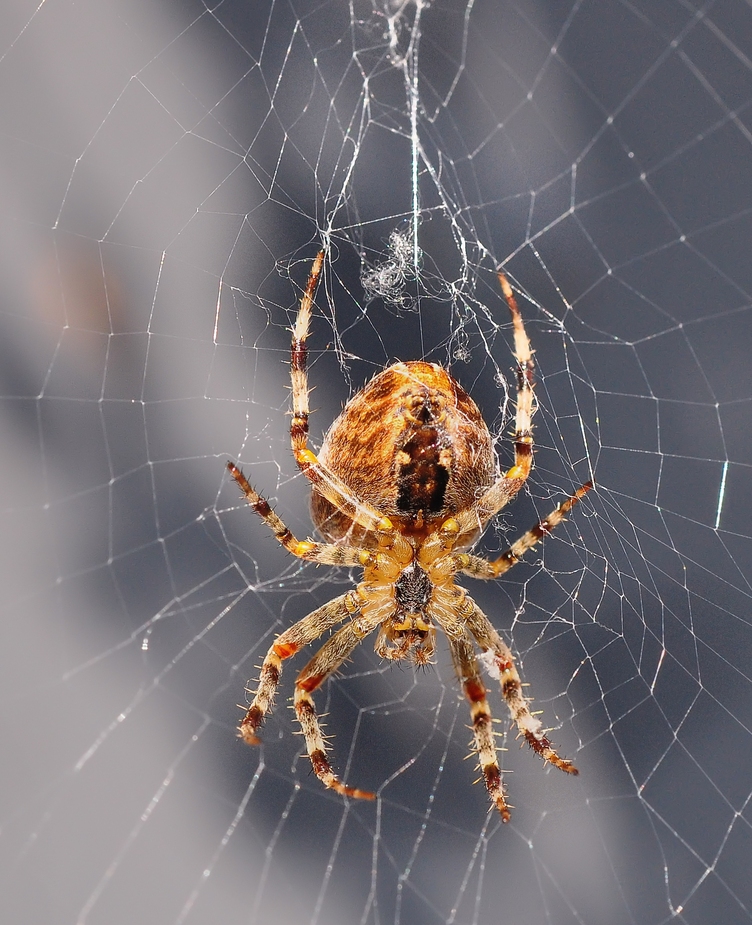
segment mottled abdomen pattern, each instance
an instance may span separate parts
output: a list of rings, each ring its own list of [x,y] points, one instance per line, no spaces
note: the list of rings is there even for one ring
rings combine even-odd
[[[343,481],[354,495],[401,525],[403,531],[422,536],[430,525],[440,522],[468,507],[468,499],[478,498],[495,480],[496,468],[491,437],[476,403],[447,371],[435,364],[417,361],[394,364],[376,376],[352,398],[327,432],[319,456],[320,461]],[[314,491],[312,498],[312,516],[319,530],[331,540],[348,535],[363,540],[363,531]]]

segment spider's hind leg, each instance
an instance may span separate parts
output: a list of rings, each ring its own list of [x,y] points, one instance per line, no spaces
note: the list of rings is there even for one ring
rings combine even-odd
[[[534,398],[535,370],[531,345],[512,289],[504,273],[498,272],[498,280],[512,317],[514,342],[514,355],[517,362],[517,398],[514,439],[515,455],[515,465],[506,474],[505,479],[520,480],[520,485],[513,490],[515,494],[530,474],[533,458],[532,418],[535,412]]]
[[[291,355],[292,417],[290,427],[291,444],[297,466],[318,493],[340,512],[367,531],[372,531],[385,538],[394,536],[396,531],[392,522],[369,504],[356,498],[348,486],[322,463],[308,445],[310,407],[307,367],[308,357],[307,339],[309,334],[315,295],[324,264],[325,250],[320,250],[315,259],[300,304],[295,324],[292,330]]]

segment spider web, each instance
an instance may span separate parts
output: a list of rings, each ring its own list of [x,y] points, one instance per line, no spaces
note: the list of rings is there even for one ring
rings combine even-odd
[[[746,922],[752,919],[751,840],[752,685],[750,681],[750,224],[752,220],[752,10],[747,2],[500,2],[177,2],[12,0],[1,11],[2,215],[3,637],[2,906],[6,922],[87,923],[579,923]],[[506,827],[489,808],[468,756],[469,720],[444,646],[427,673],[381,665],[367,642],[317,698],[332,738],[332,763],[349,783],[379,791],[376,803],[344,802],[313,779],[288,708],[297,660],[287,668],[261,749],[248,749],[234,737],[244,690],[275,633],[353,584],[354,575],[291,561],[226,480],[225,461],[237,459],[299,537],[308,535],[307,486],[294,467],[287,434],[289,329],[313,256],[323,241],[329,253],[310,340],[314,447],[346,398],[389,361],[424,357],[447,365],[477,401],[495,436],[501,465],[510,465],[513,386],[510,326],[494,273],[502,265],[517,289],[538,365],[537,465],[525,490],[482,539],[482,552],[497,553],[593,474],[597,487],[559,529],[499,583],[464,582],[518,654],[521,672],[557,746],[581,768],[576,780],[548,771],[513,739],[501,699],[493,695],[514,818]]]

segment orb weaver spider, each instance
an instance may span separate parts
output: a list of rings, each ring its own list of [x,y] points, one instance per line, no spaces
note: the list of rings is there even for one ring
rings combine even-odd
[[[373,799],[375,794],[342,783],[331,767],[312,696],[368,635],[378,629],[374,650],[385,659],[427,664],[434,653],[437,627],[447,638],[454,668],[470,707],[475,750],[488,794],[505,823],[510,817],[481,666],[500,684],[501,694],[521,735],[542,760],[571,775],[579,773],[571,761],[559,756],[537,716],[532,713],[511,650],[472,598],[454,582],[458,573],[478,579],[493,579],[502,575],[566,517],[573,506],[594,486],[588,481],[492,562],[468,552],[494,516],[518,494],[531,472],[533,459],[534,367],[531,347],[512,288],[503,272],[497,276],[512,319],[517,370],[517,395],[514,437],[515,464],[503,474],[498,471],[491,435],[475,402],[447,370],[437,364],[420,361],[397,362],[381,372],[350,400],[327,432],[318,456],[308,446],[309,415],[307,365],[307,344],[314,298],[326,254],[321,250],[314,261],[292,333],[291,356],[292,405],[291,440],[296,463],[312,486],[312,520],[326,542],[297,539],[232,461],[227,466],[251,507],[266,523],[279,543],[296,557],[320,564],[364,569],[362,582],[300,620],[277,637],[262,662],[257,688],[238,730],[246,744],[259,744],[258,731],[272,704],[284,661],[342,623],[298,674],[295,684],[294,707],[314,772],[325,786],[351,798]]]

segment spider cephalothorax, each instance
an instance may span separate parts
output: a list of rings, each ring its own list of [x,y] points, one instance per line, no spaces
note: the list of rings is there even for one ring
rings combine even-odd
[[[313,769],[325,785],[349,797],[373,798],[374,794],[344,785],[332,770],[311,695],[336,670],[364,638],[378,628],[375,649],[380,657],[426,665],[434,653],[437,627],[447,636],[454,667],[470,706],[475,747],[487,789],[504,822],[510,818],[496,752],[492,720],[476,652],[489,675],[501,684],[501,692],[521,735],[544,760],[570,774],[578,773],[572,763],[556,754],[539,719],[531,713],[512,654],[484,613],[455,581],[457,572],[486,580],[501,575],[564,518],[573,505],[593,486],[587,483],[492,562],[466,552],[492,518],[520,491],[531,470],[534,369],[531,349],[511,287],[501,272],[498,279],[512,316],[517,367],[517,403],[514,440],[515,465],[504,474],[498,473],[491,436],[476,404],[445,368],[421,361],[396,363],[376,376],[350,400],[327,432],[318,458],[308,447],[307,340],[314,296],[325,256],[321,251],[314,262],[293,332],[291,360],[293,403],[291,438],[297,465],[312,484],[312,518],[327,542],[298,541],[232,462],[227,465],[252,507],[267,523],[280,543],[294,555],[316,563],[364,568],[363,580],[353,589],[306,616],[277,637],[263,661],[256,693],[240,726],[240,736],[250,744],[258,744],[257,732],[272,703],[284,660],[342,623],[297,676],[294,703]]]

